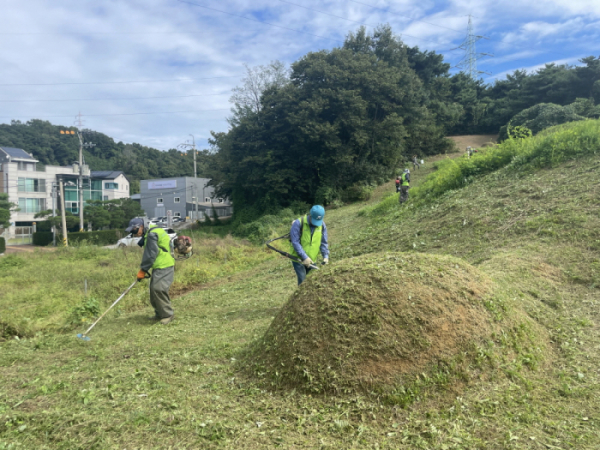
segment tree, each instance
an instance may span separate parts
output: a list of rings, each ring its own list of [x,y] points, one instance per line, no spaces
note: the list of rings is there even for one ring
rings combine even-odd
[[[261,99],[262,95],[267,89],[274,88],[281,88],[289,82],[289,77],[288,72],[283,63],[276,60],[265,66],[260,65],[252,68],[245,64],[246,72],[246,77],[242,78],[242,85],[234,88],[230,101],[234,105],[233,109],[234,117],[229,121],[234,123],[242,117],[248,115],[258,115],[262,108]]]
[[[14,208],[18,205],[8,201],[8,194],[4,193],[0,193],[0,227],[6,227],[10,226],[11,210],[17,210]]]

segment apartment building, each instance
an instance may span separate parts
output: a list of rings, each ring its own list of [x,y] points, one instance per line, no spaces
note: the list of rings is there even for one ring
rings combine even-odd
[[[54,210],[58,215],[58,182],[60,178],[64,181],[65,210],[79,215],[79,197],[78,184],[79,168],[78,163],[68,167],[47,165],[42,169],[37,168],[38,161],[33,156],[22,149],[9,147],[0,147],[0,192],[8,194],[8,200],[17,205],[19,210],[11,212],[11,225],[6,229],[0,228],[0,234],[11,244],[30,243],[32,238],[34,217],[36,213],[46,210]],[[89,200],[106,200],[129,197],[129,182],[121,171],[91,171],[84,165],[83,197],[85,202]]]

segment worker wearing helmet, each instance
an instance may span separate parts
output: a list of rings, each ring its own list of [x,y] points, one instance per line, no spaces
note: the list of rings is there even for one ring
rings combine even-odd
[[[308,214],[299,218],[293,222],[290,230],[291,254],[302,262],[292,262],[293,266],[296,273],[299,285],[304,281],[311,268],[316,262],[319,252],[323,255],[323,264],[328,264],[329,260],[328,238],[326,226],[323,220],[325,213],[323,206],[319,205],[314,205]]]
[[[158,321],[165,326],[174,319],[174,311],[171,305],[169,290],[174,278],[174,258],[171,253],[171,240],[165,229],[154,224],[149,226],[140,218],[133,218],[130,222],[126,232],[141,238],[137,244],[145,249],[137,276],[138,280],[144,279],[152,268],[152,274],[150,282],[150,302],[156,313],[150,319]]]
[[[402,204],[408,200],[408,197],[410,185],[410,172],[408,168],[406,168],[400,177],[401,181],[399,201],[400,204]]]

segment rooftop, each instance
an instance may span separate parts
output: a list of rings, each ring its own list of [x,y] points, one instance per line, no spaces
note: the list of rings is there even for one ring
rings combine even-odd
[[[108,179],[114,179],[118,177],[119,175],[123,175],[125,176],[123,172],[121,171],[91,171],[91,177],[93,178]]]
[[[12,158],[13,159],[23,159],[28,160],[34,162],[39,162],[29,154],[22,149],[10,147],[0,147],[0,151],[2,151]]]

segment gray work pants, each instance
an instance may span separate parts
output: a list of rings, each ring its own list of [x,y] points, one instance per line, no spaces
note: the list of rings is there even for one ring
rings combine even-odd
[[[408,200],[409,190],[409,186],[401,186],[400,190],[399,203],[403,203],[407,201]]]
[[[170,317],[174,314],[169,295],[169,290],[174,278],[174,266],[162,269],[153,269],[150,284],[150,302],[155,311],[156,317],[162,319]]]

